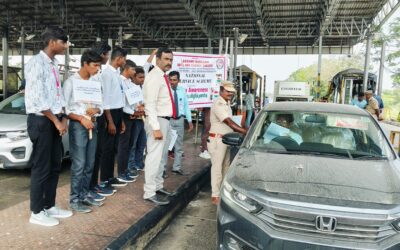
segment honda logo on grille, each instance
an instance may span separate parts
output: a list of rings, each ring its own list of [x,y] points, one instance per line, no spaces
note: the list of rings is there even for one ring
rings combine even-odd
[[[333,217],[316,216],[316,229],[320,231],[327,232],[334,232],[336,229],[337,223],[337,219]]]

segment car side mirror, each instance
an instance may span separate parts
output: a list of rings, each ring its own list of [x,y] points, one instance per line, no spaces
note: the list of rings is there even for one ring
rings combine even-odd
[[[244,137],[242,134],[235,132],[231,132],[233,133],[228,133],[223,136],[222,138],[222,142],[230,146],[240,146],[242,144]]]

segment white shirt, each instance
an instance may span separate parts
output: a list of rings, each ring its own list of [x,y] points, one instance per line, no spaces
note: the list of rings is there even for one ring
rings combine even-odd
[[[128,89],[134,89],[134,91],[138,91],[142,92],[142,91],[141,87],[132,82],[131,80],[122,75],[121,76],[121,77],[123,81],[123,86],[124,92]],[[134,113],[138,104],[139,103],[135,103],[131,105],[129,105],[128,101],[125,95],[125,105],[123,109],[123,112],[128,114],[131,115]]]
[[[55,58],[51,59],[47,54],[42,51],[30,59],[25,68],[26,83],[25,92],[25,96],[26,114],[33,114],[44,115],[40,112],[50,109],[54,115],[62,112],[65,105],[58,67],[58,62]]]
[[[171,98],[169,93],[168,86],[166,82],[164,77],[165,73],[158,66],[154,66],[156,67],[146,76],[144,83],[144,94],[145,112],[148,117],[148,121],[150,125],[153,130],[160,130],[160,125],[157,118],[161,116],[171,117],[173,113],[172,106]],[[171,87],[170,89],[172,94]]]
[[[123,88],[123,83],[118,70],[110,65],[108,65],[102,72],[99,76],[100,76],[100,80],[102,84],[103,98],[103,109],[107,110],[114,109],[119,109],[125,107],[125,100]]]
[[[103,112],[103,110],[102,105],[94,104],[87,104],[79,102],[74,102],[73,93],[73,79],[76,79],[83,80],[79,74],[78,72],[77,72],[66,80],[63,87],[65,100],[66,102],[65,110],[67,115],[71,114],[72,113],[78,115],[86,115],[86,112],[89,107],[94,108],[99,108],[100,110],[100,114],[96,114],[95,116],[100,116]],[[92,77],[88,80],[94,81],[93,77]]]

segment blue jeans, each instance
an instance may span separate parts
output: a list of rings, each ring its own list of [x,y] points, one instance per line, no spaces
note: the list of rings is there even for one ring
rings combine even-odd
[[[71,186],[70,201],[74,202],[85,199],[88,194],[90,182],[92,177],[95,158],[96,149],[97,141],[97,125],[98,124],[94,123],[95,127],[93,128],[92,137],[91,141],[89,138],[89,133],[87,129],[83,127],[80,123],[76,121],[70,120],[69,125],[69,139],[70,153],[72,161],[71,170]]]
[[[146,138],[146,133],[144,128],[144,124],[143,120],[139,119],[135,119],[134,121],[133,119],[133,144],[130,151],[129,155],[128,166],[128,170],[140,169],[144,169],[143,156],[147,141]]]

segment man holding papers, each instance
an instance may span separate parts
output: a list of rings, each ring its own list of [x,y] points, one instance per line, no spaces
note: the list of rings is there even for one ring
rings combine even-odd
[[[173,71],[169,73],[169,79],[173,93],[175,103],[176,113],[176,117],[170,120],[171,129],[176,131],[177,137],[174,146],[175,146],[174,153],[175,156],[172,171],[175,174],[184,175],[181,164],[182,160],[183,150],[184,128],[184,121],[186,117],[189,125],[189,132],[193,131],[193,127],[191,115],[191,111],[189,108],[189,104],[187,99],[186,90],[178,85],[180,81],[180,75],[178,71]]]
[[[100,206],[104,203],[100,201],[95,201],[89,194],[89,186],[93,171],[97,141],[97,128],[96,117],[102,114],[102,104],[101,83],[90,79],[94,75],[100,70],[102,58],[98,53],[87,49],[82,55],[81,60],[81,69],[76,73],[65,81],[64,86],[64,95],[66,102],[66,113],[70,119],[69,128],[69,137],[70,153],[72,161],[71,170],[71,179],[70,208],[75,211],[81,213],[86,213],[91,212],[90,206]]]
[[[220,192],[220,188],[223,177],[229,165],[229,153],[228,146],[222,142],[222,136],[228,133],[235,131],[243,134],[247,134],[247,129],[241,127],[232,120],[232,111],[230,105],[230,100],[236,92],[233,83],[226,81],[222,81],[220,88],[220,95],[211,107],[210,121],[211,125],[209,136],[209,142],[207,146],[211,156],[211,161],[212,165],[211,170],[212,203],[216,205],[219,203]]]
[[[125,124],[125,133],[121,134],[118,149],[118,180],[122,182],[133,182],[137,176],[130,175],[128,169],[127,169],[130,150],[133,144],[133,135],[134,125],[133,120],[137,117],[144,115],[143,110],[140,110],[141,106],[141,103],[143,103],[143,96],[140,87],[131,82],[131,78],[134,77],[136,64],[132,60],[127,60],[122,72],[121,77],[123,81],[123,87],[125,95],[125,105],[123,109],[123,120]]]

